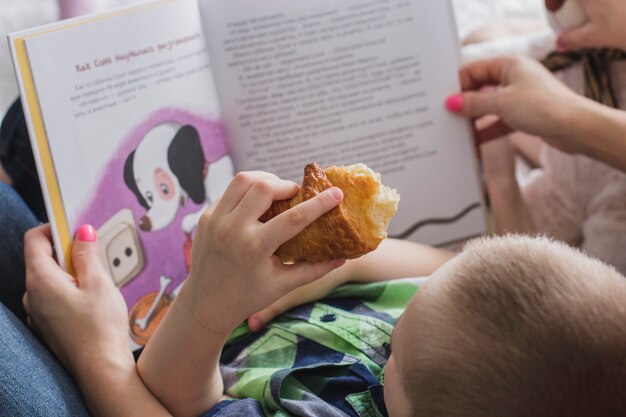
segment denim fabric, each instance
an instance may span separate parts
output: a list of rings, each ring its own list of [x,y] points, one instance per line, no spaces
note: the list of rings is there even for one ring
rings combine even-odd
[[[0,302],[6,306],[14,315],[24,322],[26,317],[22,304],[22,297],[25,291],[25,273],[23,249],[23,238],[26,231],[37,225],[38,221],[16,192],[9,186],[0,181]]]
[[[8,111],[0,127],[0,162],[11,178],[15,189],[38,219],[43,222],[48,222],[44,202],[31,147],[28,130],[19,98]]]
[[[0,416],[15,417],[74,417],[89,416],[88,412],[78,389],[66,371],[22,323],[17,320],[7,309],[0,305]]]
[[[23,417],[52,416],[89,416],[81,395],[73,380],[54,357],[25,326],[26,315],[22,305],[22,298],[25,291],[25,272],[23,248],[23,239],[25,232],[47,218],[22,108],[18,99],[9,110],[0,129],[0,161],[13,181],[13,188],[0,182],[0,295],[0,371],[0,416]]]

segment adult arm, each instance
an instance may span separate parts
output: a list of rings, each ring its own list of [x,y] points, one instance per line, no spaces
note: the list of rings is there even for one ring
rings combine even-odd
[[[598,103],[583,98],[580,104],[569,114],[562,115],[561,124],[570,126],[570,130],[581,149],[581,153],[612,166],[626,173],[626,112],[606,107]]]

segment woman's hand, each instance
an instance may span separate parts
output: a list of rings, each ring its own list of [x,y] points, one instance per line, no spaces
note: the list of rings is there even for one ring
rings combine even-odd
[[[120,293],[101,263],[95,230],[90,226],[83,226],[78,233],[72,249],[72,258],[76,273],[75,278],[61,269],[53,257],[50,225],[43,225],[29,231],[25,237],[26,289],[24,304],[31,326],[43,339],[52,351],[76,378],[83,379],[105,367],[122,367],[134,370],[134,360],[128,344],[129,329],[126,305]]]
[[[535,60],[519,56],[509,56],[492,59],[477,61],[464,67],[460,74],[464,94],[449,97],[446,104],[449,110],[476,119],[489,115],[496,115],[500,120],[485,127],[477,127],[477,139],[480,144],[502,137],[516,130],[529,134],[542,137],[546,142],[566,152],[573,153],[585,152],[585,143],[578,143],[573,127],[567,121],[586,100],[569,89]]]
[[[290,181],[282,180],[271,174],[257,172],[253,173],[241,173],[236,176],[217,205],[201,217],[193,244],[190,276],[181,293],[186,299],[189,308],[197,322],[214,333],[228,335],[239,324],[251,315],[265,308],[297,288],[322,277],[339,266],[343,265],[344,261],[334,261],[317,264],[300,263],[293,265],[284,265],[274,254],[280,245],[294,237],[319,217],[337,206],[344,199],[340,189],[332,188],[292,208],[264,224],[258,220],[271,205],[273,201],[291,198],[298,192],[298,185]],[[214,314],[219,311],[219,317]]]
[[[125,302],[110,276],[101,264],[96,232],[90,225],[79,228],[72,250],[72,259],[76,274],[75,278],[61,269],[53,257],[51,232],[49,224],[30,230],[25,237],[26,291],[24,303],[30,325],[42,338],[52,351],[74,377],[80,388],[92,417],[109,417],[118,416],[131,417],[148,415],[158,417],[172,416],[146,388],[137,373],[133,356],[128,343],[129,327]]]
[[[623,28],[624,23],[626,20],[626,10],[623,0],[581,0],[582,5],[589,19],[587,23],[581,26],[567,30],[560,35],[557,41],[558,48],[567,49],[577,49],[595,47],[610,47],[626,49],[626,33]],[[546,5],[549,10],[555,11],[561,8],[566,0],[546,0]]]

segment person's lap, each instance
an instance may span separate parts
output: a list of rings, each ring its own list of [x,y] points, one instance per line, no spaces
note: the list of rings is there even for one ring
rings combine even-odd
[[[54,357],[37,339],[24,324],[19,321],[13,314],[4,307],[0,305],[0,368],[0,415],[19,417],[54,416],[89,416],[81,395],[70,376]]]

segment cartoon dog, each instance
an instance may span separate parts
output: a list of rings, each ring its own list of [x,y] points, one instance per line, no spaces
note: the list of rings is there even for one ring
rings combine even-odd
[[[157,126],[148,132],[139,145],[127,158],[124,167],[124,180],[126,185],[136,196],[139,202],[147,211],[139,222],[139,228],[144,231],[158,231],[170,225],[181,207],[190,200],[203,206],[199,211],[185,216],[182,223],[182,229],[187,234],[191,234],[209,203],[220,197],[233,177],[233,166],[230,157],[225,156],[209,165],[205,158],[198,131],[191,125],[182,126],[175,123],[166,123]]]

